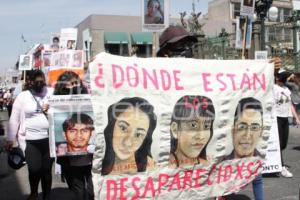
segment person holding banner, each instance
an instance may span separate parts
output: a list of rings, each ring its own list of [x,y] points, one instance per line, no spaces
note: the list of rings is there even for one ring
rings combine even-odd
[[[125,98],[116,103],[111,105],[108,109],[108,123],[104,131],[104,135],[106,146],[104,158],[102,164],[102,175],[117,174],[132,173],[143,172],[147,170],[155,168],[155,164],[152,158],[151,153],[152,135],[156,125],[157,121],[153,106],[145,99],[138,97],[131,98]]]
[[[275,113],[277,117],[278,130],[280,145],[281,154],[282,170],[281,175],[284,177],[293,177],[293,175],[287,168],[284,163],[282,152],[286,147],[287,145],[289,133],[289,125],[288,118],[290,114],[289,110],[290,111],[291,111],[293,116],[295,117],[297,125],[299,126],[300,125],[300,121],[291,100],[291,94],[290,90],[286,87],[285,82],[286,84],[287,79],[290,74],[283,70],[279,70],[275,75],[274,95],[275,101]]]
[[[208,97],[202,96],[184,96],[178,100],[174,108],[171,120],[170,128],[171,134],[171,153],[170,158],[169,165],[174,167],[194,165],[197,164],[208,164],[206,153],[206,147],[212,137],[213,133],[213,123],[215,115],[215,110],[212,101]]]
[[[50,95],[52,95],[52,90],[46,87],[46,83],[44,73],[39,70],[33,71],[32,79],[34,81],[30,90],[24,91],[19,94],[14,102],[11,117],[9,121],[7,142],[6,147],[8,150],[12,148],[14,141],[16,141],[22,119],[25,127],[25,138],[26,142],[25,155],[28,168],[29,176],[30,194],[27,200],[38,200],[38,187],[40,180],[42,185],[43,199],[46,200],[50,199],[50,195],[52,182],[52,174],[51,172],[53,160],[50,156],[49,145],[49,133],[48,135],[49,123],[45,112],[49,109],[46,102]]]
[[[92,164],[92,154],[88,153],[85,155],[75,155],[61,156],[57,158],[57,163],[61,165],[61,169],[62,175],[66,180],[69,188],[77,199],[82,200],[93,200],[94,196],[93,185],[91,172]],[[54,95],[65,95],[84,94],[88,93],[80,78],[75,72],[71,71],[66,71],[60,75],[55,86]],[[66,123],[65,133],[67,130],[68,124],[76,125],[76,120],[71,120],[71,123]],[[77,115],[70,118],[76,119],[80,119],[80,114]],[[83,120],[91,122],[91,118],[88,116],[87,120]],[[75,144],[70,146],[77,146]]]
[[[79,75],[72,71],[66,71],[60,75],[54,87],[54,95],[61,95],[88,94],[88,90],[87,89],[83,84],[82,80],[80,79]]]

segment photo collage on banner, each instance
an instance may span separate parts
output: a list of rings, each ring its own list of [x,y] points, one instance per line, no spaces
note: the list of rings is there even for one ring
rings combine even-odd
[[[94,152],[94,120],[93,111],[89,95],[54,95],[49,101],[50,108],[49,112],[50,130],[50,147],[51,157],[70,156],[81,155],[85,155]]]
[[[143,31],[150,32],[161,32],[166,28],[169,26],[169,0],[142,0],[142,27]]]
[[[95,122],[95,152],[93,156],[93,177],[96,199],[119,199],[125,196],[129,198],[170,199],[187,199],[196,196],[202,199],[236,192],[249,183],[262,171],[269,136],[272,123],[273,83],[273,65],[264,60],[203,60],[179,58],[175,59],[155,58],[146,59],[114,56],[106,53],[100,53],[89,66],[93,108]],[[244,136],[251,129],[252,137],[246,140]]]

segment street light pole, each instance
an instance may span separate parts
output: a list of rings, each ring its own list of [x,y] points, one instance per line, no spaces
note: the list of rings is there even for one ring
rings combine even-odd
[[[265,50],[265,19],[267,15],[267,13],[273,2],[273,0],[256,0],[255,3],[255,10],[260,20],[261,24],[260,48],[261,50]]]
[[[292,22],[293,36],[293,52],[294,64],[295,66],[294,71],[297,73],[299,73],[298,59],[297,46],[297,35],[298,25],[297,21],[298,21],[300,17],[299,15],[299,11],[293,11],[293,13],[291,17]]]

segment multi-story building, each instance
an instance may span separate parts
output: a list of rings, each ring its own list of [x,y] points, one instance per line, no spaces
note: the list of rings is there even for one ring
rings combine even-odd
[[[205,24],[203,28],[204,31],[207,36],[217,36],[220,32],[223,27],[228,33],[232,35],[231,39],[233,40],[231,44],[234,46],[235,35],[236,31],[236,17],[240,15],[240,8],[241,0],[213,0],[209,2],[208,9],[208,13],[204,17],[202,21]],[[292,31],[291,27],[286,25],[287,18],[291,16],[292,10],[292,4],[291,0],[273,0],[273,6],[278,7],[278,16],[276,20],[272,22],[267,17],[265,21],[265,35],[266,43],[274,52],[278,49],[284,49],[288,50],[288,51],[292,49]],[[259,50],[260,27],[260,23],[258,18],[254,23],[253,35],[253,39],[258,41],[253,43],[252,49]]]

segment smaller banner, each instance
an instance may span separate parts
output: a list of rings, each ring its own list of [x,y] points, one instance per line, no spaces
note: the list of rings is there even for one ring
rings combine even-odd
[[[282,171],[282,167],[280,150],[280,146],[279,142],[278,133],[277,119],[275,116],[272,120],[272,124],[270,134],[270,138],[269,136],[266,154],[266,159],[263,164],[263,172],[261,173],[271,173],[280,172]]]
[[[169,0],[142,0],[142,30],[146,32],[161,32],[166,28],[169,26]]]
[[[242,49],[244,48],[249,49],[251,46],[252,27],[252,19],[248,17],[247,17],[239,16],[241,17],[237,17],[236,26],[236,49]]]
[[[51,35],[50,48],[55,52],[59,51],[60,39],[60,34],[56,33]]]
[[[255,51],[255,60],[266,60],[267,58],[267,56],[268,52],[266,51]]]
[[[77,33],[77,28],[63,28],[61,29],[60,40],[60,48],[63,49],[75,50],[76,49]]]
[[[53,53],[51,57],[51,65],[52,69],[56,68],[68,68],[79,69],[84,67],[84,52],[81,50],[64,50],[66,51],[61,51]]]
[[[21,70],[31,70],[32,68],[33,60],[33,56],[31,55],[20,55],[18,69]]]
[[[255,2],[254,0],[242,0],[241,3],[241,8],[240,15],[244,16],[248,16],[252,18],[254,14],[254,10]]]
[[[293,8],[293,10],[300,10],[300,0],[292,0]]]
[[[51,63],[51,60],[52,50],[43,50],[42,53],[42,66],[45,67],[49,67]]]
[[[80,155],[84,155],[89,153],[93,153],[94,149],[93,139],[94,127],[94,120],[92,107],[90,97],[89,95],[58,95],[52,97],[49,101],[50,108],[49,112],[50,132],[50,151],[51,157],[61,156]]]

